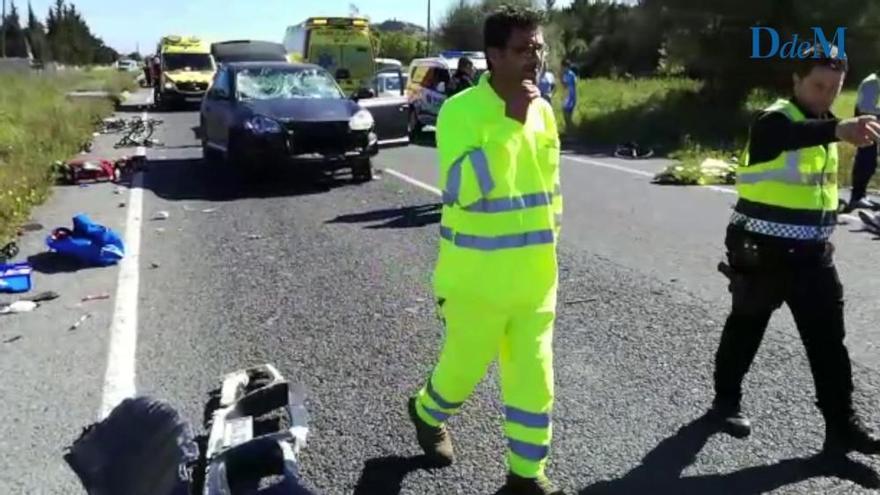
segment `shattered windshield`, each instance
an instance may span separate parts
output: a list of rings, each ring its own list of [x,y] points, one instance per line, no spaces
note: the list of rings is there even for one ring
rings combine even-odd
[[[302,99],[343,99],[344,96],[334,79],[325,71],[321,69],[301,69],[297,70],[270,68],[260,68],[258,69],[245,69],[238,72],[236,82],[238,97],[243,100]]]

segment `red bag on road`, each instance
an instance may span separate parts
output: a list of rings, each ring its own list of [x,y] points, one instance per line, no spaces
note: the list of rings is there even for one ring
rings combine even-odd
[[[115,166],[114,162],[103,159],[77,159],[66,162],[66,172],[68,180],[71,184],[79,184],[89,182],[106,182],[115,180]]]

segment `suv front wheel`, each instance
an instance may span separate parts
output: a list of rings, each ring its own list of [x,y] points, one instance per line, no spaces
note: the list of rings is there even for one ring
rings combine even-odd
[[[367,159],[358,159],[352,163],[352,177],[354,182],[361,183],[368,182],[373,179],[372,163],[370,159],[366,158]]]

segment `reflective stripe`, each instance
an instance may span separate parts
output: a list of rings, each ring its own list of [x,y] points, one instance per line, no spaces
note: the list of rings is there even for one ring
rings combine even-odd
[[[464,208],[466,211],[484,213],[496,213],[507,212],[543,206],[548,206],[552,204],[553,196],[547,193],[535,193],[517,197],[500,198],[490,199],[483,198],[472,204]]]
[[[830,238],[836,226],[801,225],[781,223],[768,221],[749,217],[735,211],[731,216],[730,223],[743,228],[747,231],[775,237],[779,237],[791,239],[810,240],[826,240]]]
[[[749,172],[748,168],[742,169],[738,172],[737,182],[744,184],[753,184],[764,181],[773,181],[796,185],[822,185],[826,183],[833,183],[828,179],[833,179],[836,175],[821,173],[801,173],[799,166],[801,158],[800,150],[785,152],[785,167],[782,169],[777,169],[758,172]]]
[[[469,158],[472,167],[477,178],[482,196],[485,197],[495,186],[489,167],[488,160],[485,153],[482,149],[477,149],[465,153],[454,162],[447,173],[446,189],[443,193],[443,199],[444,203],[450,206],[455,203],[458,202],[461,188],[462,174],[462,165],[465,159]]]
[[[555,214],[554,217],[555,224],[558,226],[561,226],[563,222],[563,215],[561,214]]]
[[[442,423],[448,420],[450,416],[449,414],[441,411],[435,410],[431,408],[423,406],[426,412],[433,418],[437,421]]]
[[[546,230],[492,237],[468,235],[454,232],[449,228],[441,225],[440,229],[441,237],[453,243],[458,247],[489,251],[504,249],[519,248],[534,245],[551,244],[555,241],[555,236],[553,230]]]
[[[549,452],[549,446],[539,445],[508,438],[508,444],[510,451],[528,460],[535,461],[540,461],[547,457]]]
[[[512,407],[506,405],[505,410],[505,416],[507,421],[519,424],[523,426],[535,428],[547,428],[550,424],[550,415],[543,413],[533,413]]]
[[[462,406],[463,402],[454,403],[447,401],[440,396],[435,390],[432,385],[431,381],[429,380],[426,387],[426,391],[429,397],[440,407],[444,409],[456,409]]]

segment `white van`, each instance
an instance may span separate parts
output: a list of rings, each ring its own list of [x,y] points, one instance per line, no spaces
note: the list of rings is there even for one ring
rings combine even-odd
[[[416,59],[410,64],[406,94],[410,107],[410,111],[408,128],[411,138],[420,134],[425,126],[434,126],[441,107],[447,97],[447,88],[458,66],[458,59],[465,56],[471,59],[477,72],[475,80],[488,69],[487,61],[483,52],[471,52],[449,51],[442,52],[440,57]]]

